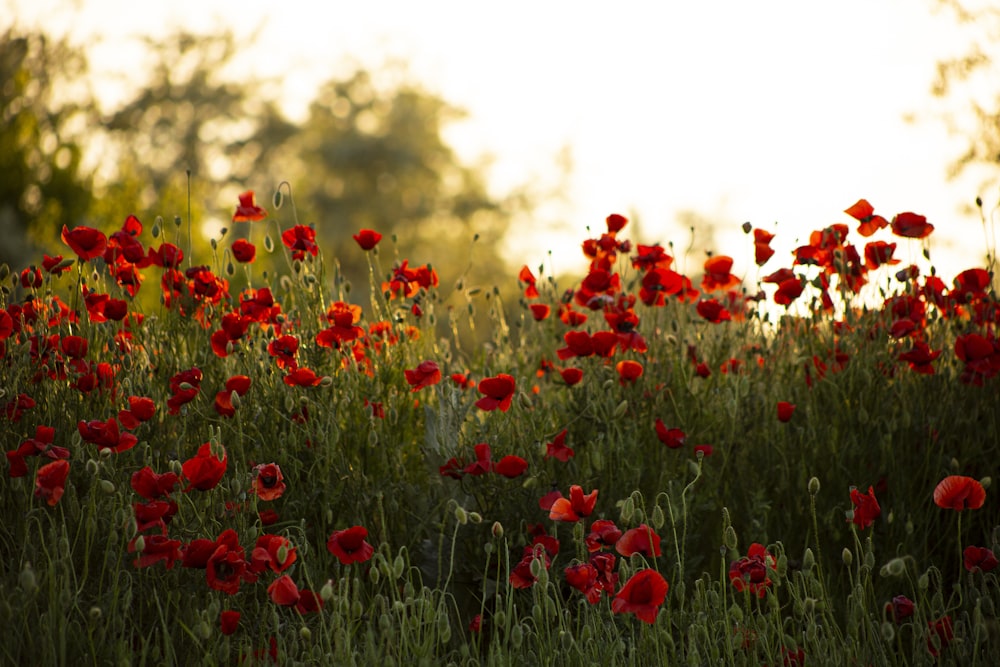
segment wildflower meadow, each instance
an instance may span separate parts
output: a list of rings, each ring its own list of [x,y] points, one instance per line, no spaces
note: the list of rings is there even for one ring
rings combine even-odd
[[[990,214],[983,212],[984,256],[955,276],[938,276],[931,261],[934,223],[915,212],[880,213],[862,198],[785,257],[770,247],[777,231],[745,224],[745,246],[694,258],[665,245],[634,244],[621,214],[596,221],[580,247],[590,266],[583,279],[562,285],[545,266],[527,266],[489,286],[438,276],[433,257],[401,257],[377,229],[356,229],[355,246],[320,250],[313,227],[299,222],[286,187],[264,202],[245,192],[208,254],[194,257],[190,220],[140,220],[126,211],[109,227],[63,228],[60,246],[0,272],[0,421],[7,464],[0,485],[0,664],[21,665],[993,665],[1000,664],[1000,503],[991,483],[1000,457],[1000,328]],[[365,254],[368,275],[342,275],[336,254]],[[351,285],[368,285],[364,304],[353,302]]]

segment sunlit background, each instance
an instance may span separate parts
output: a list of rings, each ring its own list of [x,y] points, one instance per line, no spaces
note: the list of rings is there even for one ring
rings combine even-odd
[[[515,220],[506,251],[513,264],[547,262],[550,249],[558,270],[572,270],[588,225],[598,230],[607,214],[618,211],[639,221],[630,236],[644,242],[688,243],[688,227],[695,224],[699,246],[734,255],[745,271],[750,245],[739,228],[745,220],[776,231],[779,254],[813,229],[850,220],[841,211],[864,196],[886,217],[908,209],[925,215],[935,226],[934,261],[945,276],[983,262],[983,230],[973,202],[978,194],[989,204],[996,201],[995,170],[972,168],[949,181],[948,166],[967,149],[975,127],[967,113],[970,98],[995,92],[963,89],[944,99],[931,95],[937,62],[964,54],[975,37],[975,26],[961,25],[934,0],[850,0],[814,4],[793,0],[583,3],[575,2],[275,2],[268,0],[177,0],[158,2],[18,0],[12,3],[18,21],[87,44],[99,94],[111,100],[124,95],[142,57],[138,35],[156,35],[177,26],[198,32],[227,27],[251,43],[237,62],[247,72],[279,79],[282,106],[291,119],[302,119],[319,83],[359,64],[376,72],[386,63],[404,61],[409,77],[468,112],[466,119],[448,126],[445,137],[467,164],[488,160],[488,184],[497,194],[529,182],[561,195],[542,200],[529,219]]]

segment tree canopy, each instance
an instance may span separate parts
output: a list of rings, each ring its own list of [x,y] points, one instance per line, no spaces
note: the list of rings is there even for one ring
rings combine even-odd
[[[87,224],[113,231],[129,213],[141,218],[187,216],[189,204],[195,227],[211,219],[227,224],[238,192],[254,188],[264,203],[280,181],[289,182],[303,223],[313,224],[323,254],[337,257],[365,303],[368,268],[350,237],[363,228],[375,229],[390,240],[381,247],[418,264],[445,257],[437,268],[444,282],[463,276],[490,288],[504,262],[499,247],[514,212],[527,206],[522,194],[495,198],[488,190],[482,165],[464,165],[441,135],[444,126],[462,117],[462,112],[397,71],[387,85],[372,72],[359,68],[345,77],[331,79],[318,90],[304,122],[294,123],[283,114],[273,89],[254,77],[233,78],[229,66],[246,45],[228,32],[202,35],[181,31],[145,41],[144,79],[134,83],[133,94],[115,108],[104,110],[88,90],[75,102],[55,98],[53,82],[86,74],[85,52],[39,33],[4,33],[0,66],[4,77],[0,155],[5,172],[15,176],[0,183],[0,211],[8,220],[2,248],[4,261],[17,264],[19,239],[35,238],[53,248],[62,225]],[[80,167],[88,151],[101,151],[97,167],[89,174]]]

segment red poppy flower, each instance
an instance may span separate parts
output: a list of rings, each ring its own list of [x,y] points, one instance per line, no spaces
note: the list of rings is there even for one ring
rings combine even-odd
[[[43,281],[42,277],[41,270],[36,267],[29,267],[22,270],[20,274],[20,283],[23,288],[28,289],[33,289],[41,287]]]
[[[382,238],[381,234],[375,231],[368,229],[361,229],[359,233],[352,236],[353,238],[364,251],[368,251],[374,248]]]
[[[36,485],[35,495],[45,500],[50,507],[56,505],[64,493],[64,489],[70,466],[68,460],[58,459],[42,466],[36,471],[35,487]]]
[[[905,212],[899,214],[892,219],[891,226],[892,232],[898,236],[909,238],[924,238],[934,231],[934,226],[926,221],[926,217],[910,212]]]
[[[77,254],[81,261],[86,261],[103,255],[107,245],[107,239],[104,233],[96,229],[84,226],[79,226],[70,231],[64,224],[60,238]]]
[[[51,257],[43,254],[42,268],[48,273],[54,275],[60,275],[69,269],[73,265],[73,260],[64,260],[63,255],[58,255]]]
[[[251,493],[255,493],[260,500],[268,501],[279,499],[287,488],[283,480],[283,475],[278,465],[274,463],[257,465],[253,470],[255,476],[251,488]]]
[[[165,535],[157,535],[138,535],[128,542],[127,549],[129,553],[135,553],[138,546],[139,539],[142,538],[142,547],[140,555],[133,562],[134,567],[148,567],[160,561],[165,561],[166,569],[171,569],[176,561],[182,558],[182,546],[180,540],[170,539]]]
[[[474,449],[476,456],[476,460],[464,468],[464,472],[473,476],[478,476],[492,471],[494,465],[491,459],[491,449],[489,444],[485,443],[480,443],[475,445]]]
[[[257,578],[256,574],[252,573],[244,556],[244,549],[239,545],[238,536],[234,530],[226,529],[214,543],[215,547],[206,563],[206,579],[208,586],[214,590],[218,590],[233,596],[238,592],[241,582],[254,583]]]
[[[411,391],[415,392],[425,387],[434,385],[440,382],[442,375],[440,368],[436,362],[428,360],[421,362],[414,370],[404,370],[404,375],[407,382],[412,387]]]
[[[546,569],[550,568],[551,560],[547,552],[543,549],[532,550],[528,547],[528,552],[511,571],[509,577],[509,581],[514,589],[522,589],[531,587],[538,580],[531,572],[532,562],[537,559],[541,561]]]
[[[223,635],[232,635],[237,630],[241,615],[240,611],[230,610],[221,611],[219,620],[220,626],[220,630]]]
[[[561,497],[555,500],[549,509],[549,519],[556,521],[574,522],[583,517],[590,516],[595,508],[598,493],[596,489],[585,496],[582,489],[579,485],[571,485],[569,498]]]
[[[503,476],[512,479],[521,475],[527,470],[528,464],[523,458],[513,455],[509,455],[504,457],[494,465],[494,471]]]
[[[790,402],[780,401],[777,404],[777,416],[780,421],[786,423],[790,421],[794,413],[796,406]]]
[[[312,387],[318,386],[322,382],[323,378],[317,375],[313,370],[306,368],[297,368],[284,376],[283,380],[285,384],[289,386]]]
[[[575,455],[574,450],[565,445],[565,441],[568,429],[564,429],[554,438],[553,442],[546,444],[546,451],[545,458],[554,458],[562,462],[566,462]]]
[[[236,209],[232,218],[232,222],[255,222],[263,219],[268,215],[267,211],[257,206],[254,200],[254,191],[248,190],[238,196],[239,204]]]
[[[200,383],[202,379],[202,372],[196,367],[175,374],[170,381],[171,398],[167,400],[169,414],[178,414],[181,406],[191,401],[196,397],[200,390]]]
[[[621,230],[627,225],[628,221],[626,217],[619,214],[612,214],[607,216],[606,221],[607,228],[609,233],[614,234]]]
[[[579,563],[567,566],[564,570],[564,575],[567,583],[572,587],[584,593],[589,603],[595,604],[600,600],[603,590],[598,584],[598,571],[591,563]]]
[[[712,455],[714,451],[712,445],[708,444],[699,444],[694,446],[693,450],[696,455],[700,454],[700,455],[704,457],[708,457]]]
[[[548,304],[535,303],[529,305],[529,308],[535,321],[541,321],[548,318],[551,312],[551,308]]]
[[[515,391],[515,380],[512,376],[505,374],[498,374],[497,376],[485,378],[478,384],[478,391],[485,395],[474,404],[485,412],[499,409],[503,412],[508,411]]]
[[[189,485],[183,491],[188,492],[194,489],[203,491],[215,488],[221,480],[225,473],[228,461],[226,450],[221,444],[214,445],[221,453],[221,459],[213,452],[213,443],[203,443],[195,456],[183,462],[182,467],[182,472]]]
[[[950,616],[945,616],[933,621],[928,622],[929,635],[927,639],[927,644],[928,650],[932,656],[938,657],[943,649],[947,647],[954,638],[953,625]]]
[[[296,357],[299,345],[299,340],[295,336],[289,335],[283,335],[268,343],[268,354],[275,359],[275,363],[279,368],[293,370],[297,367]]]
[[[667,428],[660,418],[655,419],[654,426],[658,439],[669,448],[674,449],[683,447],[686,442],[686,435],[684,431],[678,428]]]
[[[864,249],[865,263],[865,267],[871,270],[874,270],[883,265],[895,265],[901,262],[897,259],[893,259],[893,255],[897,247],[895,243],[889,243],[882,241],[874,241],[866,244]]]
[[[298,603],[296,605],[296,610],[299,614],[304,615],[310,613],[316,613],[323,609],[324,603],[322,598],[316,592],[306,589],[299,590],[300,595]]]
[[[152,399],[146,397],[130,396],[128,399],[129,405],[129,409],[119,411],[118,416],[118,420],[126,429],[133,430],[141,423],[148,421],[152,418],[155,412],[155,404]]]
[[[773,234],[762,229],[755,228],[754,231],[755,262],[757,266],[761,266],[767,262],[774,253],[774,250],[769,246],[774,237]]]
[[[730,312],[716,299],[702,299],[697,304],[696,309],[699,315],[704,319],[713,323],[719,323],[723,321],[730,321],[732,317]]]
[[[178,475],[171,471],[162,474],[156,473],[150,466],[146,466],[132,474],[130,483],[132,488],[138,495],[147,500],[154,500],[161,497],[165,497],[173,492],[179,481]]]
[[[991,549],[984,547],[979,547],[969,545],[963,552],[964,567],[971,572],[989,572],[996,568],[998,564],[998,559]]]
[[[899,360],[907,362],[911,370],[920,374],[934,374],[935,370],[932,364],[941,354],[943,350],[931,350],[927,343],[920,341],[915,341],[911,350],[899,354]]]
[[[258,537],[251,553],[250,568],[254,573],[260,573],[266,570],[270,570],[276,573],[281,573],[293,564],[297,558],[297,548],[292,546],[288,538],[279,535],[263,534]]]
[[[636,572],[624,585],[615,596],[612,602],[612,612],[617,613],[633,613],[641,620],[650,624],[654,623],[667,594],[669,586],[665,579],[655,570],[647,568]]]
[[[642,364],[633,360],[621,360],[616,365],[616,369],[619,375],[619,381],[620,385],[633,384],[642,376],[644,370]]]
[[[704,274],[701,285],[702,289],[706,292],[723,291],[731,289],[737,286],[741,282],[739,278],[731,274],[731,270],[733,263],[733,259],[725,255],[711,256],[705,261],[704,268]]]
[[[518,280],[526,285],[524,293],[525,298],[530,299],[535,299],[539,297],[539,293],[536,286],[537,280],[527,265],[523,265],[519,272]]]
[[[881,216],[874,214],[874,209],[870,203],[864,199],[859,199],[856,203],[844,211],[844,212],[861,223],[858,229],[858,233],[865,237],[869,237],[879,230],[890,224]]]
[[[583,372],[581,369],[574,367],[569,367],[559,371],[561,377],[568,387],[578,384],[583,379]]]
[[[769,576],[769,571],[775,569],[776,561],[763,545],[754,542],[749,548],[746,556],[732,562],[729,569],[729,577],[735,589],[742,592],[746,590],[760,598],[764,597],[772,582]]]
[[[175,501],[152,500],[145,503],[133,503],[134,515],[138,532],[143,532],[154,527],[159,527],[162,533],[166,534],[167,526],[179,509]]]
[[[368,535],[368,530],[362,526],[354,526],[345,530],[335,530],[326,542],[326,549],[335,556],[345,565],[352,563],[363,563],[369,559],[375,551],[374,547],[364,540]]]
[[[356,562],[364,562],[370,559],[374,551],[373,546],[366,541],[367,529],[361,526],[355,526],[344,530],[334,531],[328,539],[327,544],[328,551],[339,559],[342,564],[348,564]]]
[[[98,446],[100,450],[108,449],[116,453],[120,453],[129,450],[137,444],[138,438],[130,433],[121,433],[116,418],[112,417],[106,421],[94,420],[89,422],[83,421],[78,422],[78,430],[84,441]]]
[[[856,489],[852,487],[850,491],[850,497],[853,504],[853,517],[852,522],[862,530],[873,524],[875,519],[881,514],[881,509],[875,497],[873,487],[870,486],[867,494],[863,494]]]
[[[647,524],[641,524],[636,527],[628,530],[619,538],[615,544],[616,551],[623,556],[629,557],[637,553],[650,557],[659,557],[661,553],[661,539]]]
[[[612,548],[622,536],[622,532],[613,521],[605,519],[600,519],[595,521],[591,525],[590,532],[586,535],[585,540],[586,545],[589,552],[597,552],[604,548]]]
[[[272,507],[258,512],[258,517],[263,527],[264,526],[269,526],[279,522],[280,516]]]
[[[282,233],[282,242],[291,252],[292,260],[304,260],[306,253],[317,257],[319,249],[315,242],[315,229],[310,226],[298,224]]]
[[[481,632],[482,628],[482,618],[481,614],[476,614],[470,622],[468,626],[469,632],[477,634]]]
[[[237,262],[244,263],[250,263],[254,262],[256,255],[256,247],[250,242],[245,239],[238,239],[231,244],[231,250],[234,258]]]
[[[940,507],[960,511],[966,509],[978,509],[982,507],[985,501],[986,494],[983,486],[978,480],[965,476],[948,476],[941,481],[934,490],[933,497],[935,503]]]
[[[900,623],[904,620],[913,616],[915,610],[915,606],[912,600],[903,595],[899,595],[892,598],[891,602],[885,604],[885,610],[896,624]]]
[[[800,278],[796,277],[782,281],[778,284],[778,288],[774,295],[774,300],[776,304],[783,305],[789,305],[800,296],[804,289],[804,282]]]

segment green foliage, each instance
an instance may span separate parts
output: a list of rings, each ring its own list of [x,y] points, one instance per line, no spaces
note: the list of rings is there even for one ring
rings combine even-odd
[[[255,313],[242,332],[231,328],[248,294],[199,292],[190,276],[171,298],[158,299],[164,269],[149,266],[138,297],[129,297],[100,258],[78,263],[64,275],[45,274],[41,288],[21,287],[16,274],[3,275],[4,313],[11,316],[0,356],[0,422],[9,464],[0,484],[0,619],[9,637],[0,648],[3,663],[231,663],[273,647],[282,660],[339,664],[782,664],[803,653],[810,664],[931,664],[931,645],[945,664],[993,664],[999,654],[996,572],[966,571],[961,558],[965,546],[1000,547],[993,488],[982,509],[958,513],[933,504],[934,485],[951,473],[989,481],[999,451],[996,377],[971,377],[955,340],[974,332],[990,338],[998,303],[992,291],[970,296],[957,283],[944,300],[927,299],[919,340],[942,352],[929,375],[915,372],[898,356],[917,339],[888,336],[897,314],[870,298],[882,290],[883,301],[927,287],[887,277],[867,295],[841,289],[830,307],[777,310],[750,302],[732,321],[708,322],[689,299],[628,306],[647,349],[622,345],[610,356],[560,356],[569,328],[557,315],[565,290],[556,280],[538,281],[540,295],[524,301],[551,306],[553,315],[537,322],[526,307],[509,320],[492,290],[474,297],[491,320],[489,346],[472,351],[436,334],[441,302],[434,287],[400,299],[374,292],[368,317],[353,314],[343,281],[378,275],[376,252],[344,248],[370,265],[361,276],[331,272],[344,258],[306,255],[298,261],[278,242],[278,274],[246,273],[252,290],[271,289],[276,309]],[[653,569],[670,584],[652,624],[613,610],[610,594],[599,591],[595,605],[570,584],[564,569],[591,559],[585,536],[596,519],[612,520],[622,531],[645,526],[661,537],[662,554],[616,552],[617,591],[637,572]],[[209,569],[138,560],[161,535],[189,555],[199,540],[217,541],[231,530],[249,562],[260,535],[284,537],[297,556],[281,574],[325,601],[318,613],[281,606],[268,597],[279,573],[267,567],[229,593],[212,587]],[[141,526],[133,474],[147,466],[157,473],[182,473],[180,487],[165,494],[177,507],[169,521]],[[577,522],[554,521],[538,503],[552,489],[568,497],[572,485],[598,492],[592,514]],[[460,373],[481,379],[509,373],[517,385],[508,411],[477,407],[484,392],[448,377]],[[63,496],[50,505],[35,494],[37,469],[58,456],[57,447],[67,449],[71,468]],[[185,467],[204,443],[227,454],[219,483],[198,491]],[[332,534],[362,525],[375,552],[365,562],[345,563],[326,547]],[[767,548],[760,572],[770,582],[760,596],[731,584],[730,567]],[[869,528],[852,524],[850,487],[874,487],[882,510]],[[88,422],[112,420],[137,439],[116,452],[87,440]],[[129,317],[103,321],[83,298],[81,287],[127,301]],[[621,282],[613,302],[639,292],[645,276],[623,255],[608,265]],[[317,379],[301,385],[268,347],[286,335],[299,340],[294,362]],[[258,492],[257,465],[278,463],[287,489],[272,500]],[[506,456],[522,457],[524,473],[460,472],[482,457],[484,443],[494,466]],[[129,397],[148,397],[156,407],[151,420],[125,427]],[[439,364],[442,380],[415,390],[406,374],[428,360]],[[284,205],[259,225],[275,238],[298,222]],[[589,310],[573,301],[590,319],[577,331],[604,332],[612,302]],[[914,616],[896,624],[885,605],[901,594],[914,601]],[[680,448],[667,447],[656,433],[656,419],[687,434]],[[37,427],[55,429],[40,456],[16,454],[24,442],[44,440]],[[575,455],[563,462],[545,453],[562,430]],[[535,540],[541,530],[560,545],[547,569]],[[645,372],[634,382],[622,381],[616,361],[640,361]],[[235,633],[222,635],[219,616],[224,609],[242,613]],[[187,260],[223,275],[218,253]],[[570,387],[558,372],[570,364],[582,370],[584,380]],[[946,643],[931,627],[948,616],[954,638]],[[325,346],[316,335],[337,323],[338,344]],[[787,423],[775,418],[779,400],[797,406]],[[181,384],[171,378],[195,367],[201,376]],[[250,384],[241,395],[229,383],[242,375]],[[148,226],[137,241],[157,245]],[[34,407],[17,408],[21,394],[34,399]],[[196,384],[188,402],[168,406]],[[28,474],[12,475],[20,455]]]
[[[82,170],[81,163],[84,149],[79,129],[81,119],[86,123],[91,111],[84,95],[82,100],[74,98],[73,83],[85,75],[87,64],[82,53],[64,41],[53,40],[43,35],[24,32],[9,26],[0,36],[0,134],[0,243],[0,263],[13,264],[56,239],[63,225],[74,226],[80,223],[92,201],[89,175]]]

